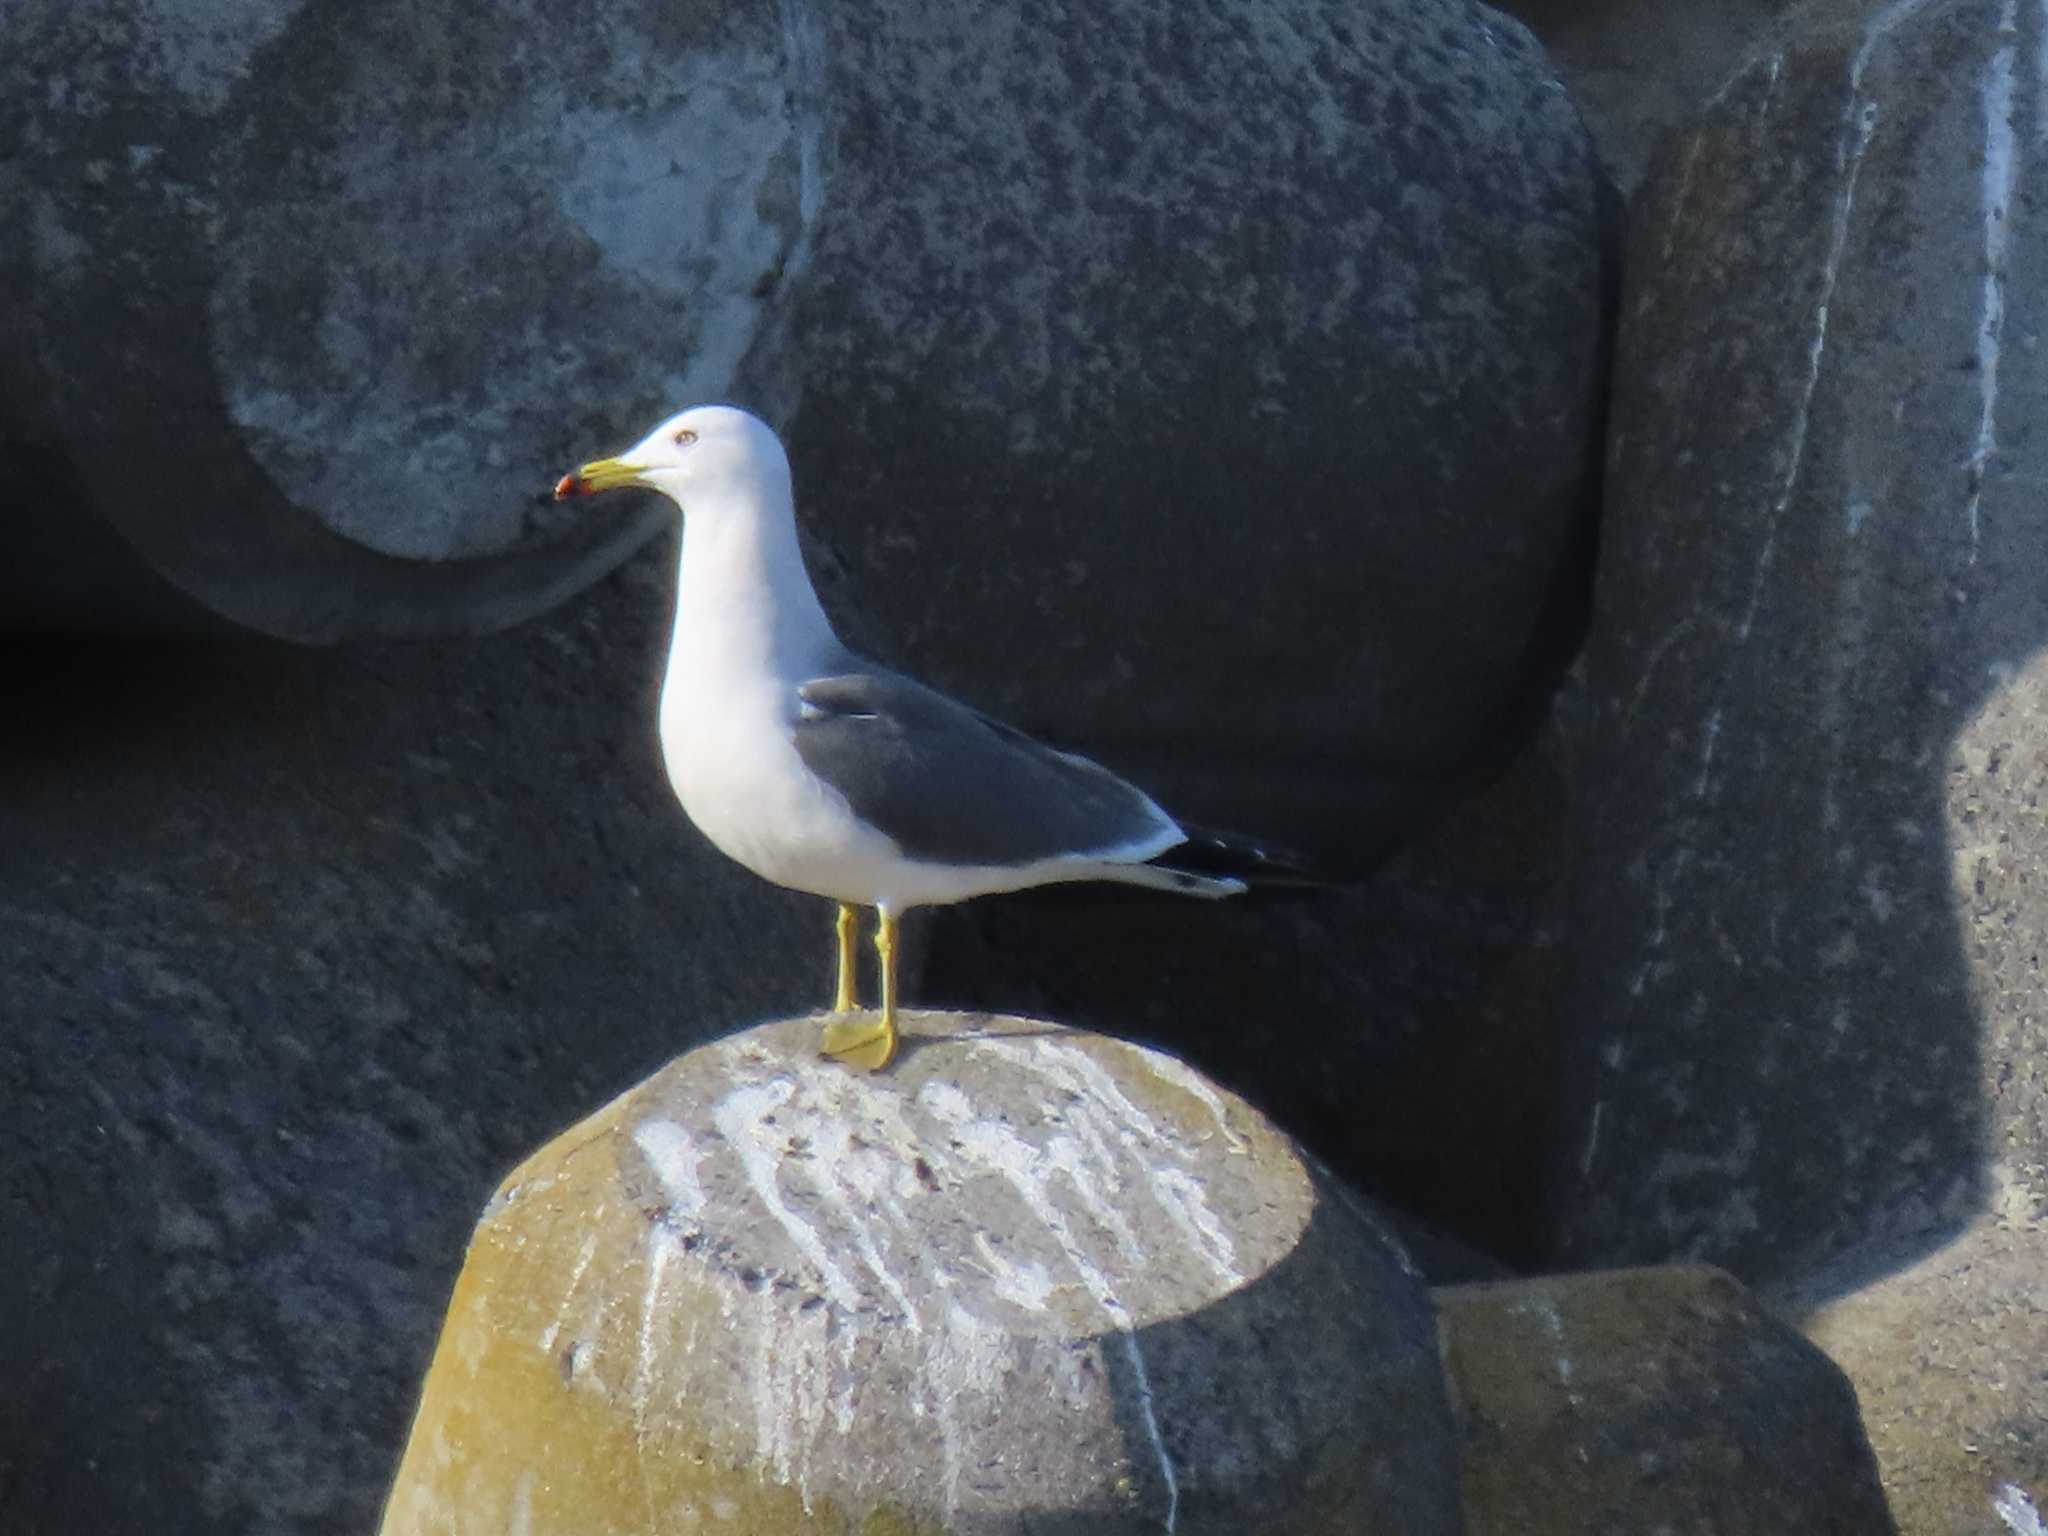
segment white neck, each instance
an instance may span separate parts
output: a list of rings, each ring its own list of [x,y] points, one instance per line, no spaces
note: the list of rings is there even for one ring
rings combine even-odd
[[[704,678],[771,678],[789,685],[814,675],[840,647],[803,566],[794,521],[785,496],[769,488],[727,488],[719,506],[685,514],[678,565],[676,616],[664,691],[689,687]]]

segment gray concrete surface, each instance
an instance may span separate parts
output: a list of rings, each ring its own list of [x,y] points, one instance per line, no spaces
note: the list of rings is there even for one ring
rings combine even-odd
[[[133,644],[58,635],[0,640],[0,1033],[0,1306],[0,1528],[12,1533],[323,1533],[371,1526],[474,1210],[513,1159],[694,1040],[830,997],[830,909],[760,883],[701,846],[676,810],[653,743],[650,712],[666,574],[652,562],[628,569],[563,613],[496,641],[314,653],[227,639]]]
[[[1573,844],[1579,861],[1551,1211],[1565,1264],[1693,1257],[1720,1263],[1792,1306],[1856,1294],[1841,1317],[1898,1315],[1885,1291],[1938,1264],[1950,1289],[1947,1308],[1908,1305],[1922,1331],[1857,1342],[1858,1369],[1898,1379],[1917,1355],[1962,1360],[2013,1293],[2014,1266],[1949,1264],[1940,1255],[2000,1212],[2002,1243],[2041,1256],[2048,1194],[2039,935],[2044,841],[2038,813],[2048,552],[2036,514],[2048,270],[2036,198],[2048,18],[1995,0],[1907,0],[1844,22],[1835,6],[1804,14],[1658,156],[1632,209],[1596,619],[1586,661],[1591,720]],[[1917,1372],[1910,1437],[1974,1445],[1977,1502],[1956,1518],[1988,1521],[1994,1489],[2048,1481],[2048,1393],[2025,1359],[2022,1328],[2008,1378]],[[1880,1457],[1918,1454],[1874,1425]]]
[[[1720,1536],[1875,1535],[1894,1531],[1854,1392],[1838,1367],[1725,1273],[1702,1267],[1673,1266],[1556,1276],[1439,1289],[1434,1293],[1461,1441],[1466,1536],[1584,1536],[1588,1533],[1699,1530]]]
[[[892,0],[852,8],[731,4],[687,15],[626,3],[571,15],[512,0],[456,17],[383,3],[343,12],[249,0],[215,29],[111,0],[11,13],[0,41],[0,96],[15,102],[0,167],[0,277],[32,299],[4,359],[4,451],[32,463],[37,494],[82,506],[202,609],[233,624],[300,639],[480,630],[538,611],[592,580],[655,527],[647,506],[584,515],[546,500],[555,474],[692,398],[732,394],[788,427],[821,573],[863,641],[1031,727],[1185,782],[1162,785],[1214,821],[1264,812],[1265,830],[1370,862],[1508,729],[1547,679],[1552,598],[1575,561],[1597,452],[1608,226],[1588,137],[1526,30],[1469,0],[1379,0],[1340,15],[1299,0],[1197,10],[1145,0],[1068,12]],[[17,593],[15,616],[49,610],[76,582]]]

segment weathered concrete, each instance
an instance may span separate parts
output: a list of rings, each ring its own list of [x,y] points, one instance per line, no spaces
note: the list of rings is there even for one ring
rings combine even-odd
[[[2048,835],[2038,805],[2048,774],[2048,525],[2038,515],[2048,298],[2048,234],[2037,189],[2048,122],[2048,12],[1994,0],[1903,0],[1844,25],[1824,6],[1736,77],[1653,167],[1632,214],[1597,617],[1585,667],[1593,716],[1575,844],[1579,871],[1552,1207],[1558,1260],[1576,1264],[1688,1257],[1722,1262],[1768,1293],[1803,1300],[1870,1285],[1940,1249],[1988,1207],[2048,1207],[2047,1015],[2036,938],[2048,925]],[[2002,1433],[2006,1388],[1921,1372],[1913,1414],[1981,1450],[1984,1487],[2039,1477],[2036,1455]],[[1986,1287],[1893,1343],[1893,1362],[1965,1355],[2008,1280],[1991,1264],[1951,1275]],[[2010,1234],[2048,1262],[2038,1222]]]
[[[1556,65],[1598,143],[1603,161],[1625,194],[1636,189],[1662,136],[1691,119],[1796,0],[1720,0],[1709,6],[1682,0],[1502,0],[1502,8],[1531,27]],[[1850,9],[1858,0],[1845,0],[1839,8]]]
[[[1524,28],[1468,0],[1373,0],[1337,9],[1301,0],[959,8],[948,0],[910,0],[869,16],[823,15],[825,96],[834,114],[827,201],[794,319],[803,401],[786,434],[842,580],[851,639],[1028,729],[1112,760],[1185,814],[1370,864],[1506,729],[1521,691],[1548,684],[1550,599],[1585,554],[1577,539],[1596,460],[1605,353],[1602,185],[1585,131]]]
[[[1428,1295],[1383,1225],[1246,1106],[1169,1058],[1101,1038],[1000,1017],[912,1014],[899,1064],[871,1078],[818,1058],[816,1018],[761,1027],[685,1055],[513,1172],[478,1226],[384,1521],[385,1536],[475,1532],[666,1531],[730,1524],[761,1536],[800,1532],[1455,1531],[1456,1473]]]
[[[1149,772],[1188,763],[1195,813],[1372,857],[1498,734],[1545,672],[1549,604],[1579,547],[1603,374],[1605,211],[1588,138],[1525,29],[1468,0],[1375,0],[1339,13],[1307,0],[959,6],[941,0],[556,8],[515,0],[455,12],[241,0],[217,29],[121,0],[10,9],[0,27],[0,279],[31,298],[0,361],[1,432],[183,593],[231,622],[295,638],[483,629],[534,612],[587,582],[653,530],[646,506],[585,514],[546,502],[555,474],[693,398],[733,394],[787,427],[828,593],[863,642],[1004,714]]]
[[[1559,1150],[1558,1216],[1575,1260],[1694,1255],[1773,1279],[1928,1239],[1982,1200],[1984,1127],[2002,1125],[1996,1155],[2018,1166],[2047,1162],[2025,1086],[1997,1087],[1995,1063],[2038,1051],[2034,982],[1986,948],[1973,920],[1980,795],[2008,796],[2011,769],[2039,749],[2007,701],[2032,696],[2032,655],[2048,636],[2042,527],[2027,511],[2040,443],[2025,405],[2048,385],[2032,347],[2048,301],[2033,207],[2015,193],[2036,128],[2033,94],[1998,96],[2048,38],[1998,29],[1999,5],[1957,3],[1890,6],[1864,29],[1828,29],[1756,62],[1656,170],[1634,212],[1600,607],[1586,665],[1593,716],[1579,826],[1570,1105]],[[2024,873],[2047,849],[2016,803],[2005,820],[2010,904],[2032,902]],[[1966,745],[1985,710],[2001,720],[1995,752]]]
[[[1906,1536],[1972,1536],[1985,1531],[2037,1536],[2041,1526],[2025,1524],[2025,1510],[2048,1511],[2048,1228],[2031,1191],[2009,1185],[1988,1213],[1936,1253],[1875,1283],[1821,1301],[1800,1325],[1854,1380],[1894,1514]]]
[[[1710,1531],[1717,1536],[1780,1536],[1793,1532],[1872,1536],[1893,1530],[1851,1388],[1837,1367],[1724,1274],[1704,1267],[1600,1272],[1441,1289],[1434,1293],[1460,1434],[1466,1536],[1581,1536],[1605,1532]]]
[[[125,645],[81,636],[9,637],[0,656],[0,1143],[0,1463],[0,1531],[199,1536],[232,1530],[311,1536],[372,1526],[479,1198],[515,1158],[687,1045],[766,1015],[820,1005],[831,994],[829,905],[768,887],[707,849],[681,818],[662,772],[650,725],[666,570],[638,561],[564,612],[496,641],[317,652],[224,639]]]

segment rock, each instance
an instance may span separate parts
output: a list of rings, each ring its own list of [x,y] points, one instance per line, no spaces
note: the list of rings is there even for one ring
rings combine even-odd
[[[1632,215],[1597,611],[1586,664],[1591,716],[1576,836],[1576,914],[1552,1199],[1553,1261],[1576,1265],[1684,1258],[1717,1261],[1775,1297],[1834,1296],[1931,1257],[1990,1206],[2039,1211],[2048,1199],[2048,1102],[2039,1065],[2048,1049],[2036,937],[2048,924],[2048,835],[2038,811],[2048,749],[2047,531],[2034,509],[2048,443],[2033,420],[2043,390],[2048,247],[2034,190],[2048,105],[2033,87],[2048,47],[2048,16],[1989,0],[1887,4],[1852,27],[1818,15],[1747,67],[1653,166]],[[1995,1432],[2003,1387],[1922,1371],[1913,1410],[1926,1421],[1975,1424],[1985,1496],[2004,1478],[2038,1488],[2039,1456]],[[1892,1372],[1919,1354],[1965,1359],[2011,1272],[1985,1265],[1918,1336],[1892,1340]],[[2043,1260],[2038,1219],[2009,1238]],[[1922,1473],[1889,1465],[1898,1486]]]
[[[1705,1267],[1602,1272],[1439,1289],[1435,1295],[1461,1441],[1466,1536],[1582,1536],[1586,1533],[1685,1529],[1735,1536],[1804,1532],[1864,1536],[1893,1531],[1852,1390],[1838,1368],[1723,1273]]]
[[[1100,756],[1193,819],[1258,833],[1366,867],[1402,839],[1551,681],[1548,650],[1575,615],[1548,612],[1581,560],[1606,356],[1603,184],[1583,127],[1524,28],[1468,0],[1372,0],[1338,9],[1297,0],[1242,0],[1201,10],[1144,0],[1040,11],[907,0],[882,10],[822,16],[821,66],[833,123],[824,217],[794,307],[802,405],[788,424],[801,490],[841,579],[826,595],[856,642],[1031,731]]]
[[[2037,40],[1984,25],[1996,5],[1892,5],[1863,29],[1826,28],[1754,63],[1653,171],[1633,218],[1598,614],[1586,661],[1591,714],[1580,822],[1567,1107],[1555,1211],[1567,1257],[1580,1263],[1685,1256],[1724,1262],[1749,1279],[1790,1279],[1846,1257],[1922,1247],[1983,1200],[1982,1136],[1991,1116],[2015,1129],[2001,1157],[2044,1162],[2026,1087],[1996,1088],[1997,1063],[2039,1052],[2026,1016],[2035,985],[1957,915],[1978,906],[1979,797],[2000,800],[2011,915],[2031,912],[2023,871],[2043,843],[2012,797],[2040,741],[2011,703],[2033,695],[2024,662],[2048,630],[2036,580],[2048,549],[2025,504],[2040,442],[2021,407],[2043,383],[2032,347],[2043,304],[2031,206],[2006,187],[2033,135],[2033,96],[2014,94],[1985,145],[1987,89],[2030,61]]]
[[[1817,1301],[1800,1325],[1854,1380],[1893,1511],[1909,1536],[1960,1536],[1981,1531],[2039,1536],[2039,1510],[2048,1509],[2048,1274],[2043,1265],[2044,1230],[2036,1194],[2022,1186],[2008,1186],[2001,1201],[1950,1244],[1903,1270]],[[2022,1523],[2028,1509],[2035,1511],[2036,1524]],[[2008,1505],[2002,1526],[1992,1521]]]
[[[1795,0],[1725,0],[1711,7],[1670,0],[1503,0],[1502,8],[1531,27],[1556,65],[1600,146],[1602,158],[1624,193],[1635,190],[1662,135],[1691,118]]]
[[[653,530],[654,508],[589,515],[545,500],[557,472],[689,399],[732,394],[787,426],[829,599],[885,657],[1153,777],[1213,820],[1264,810],[1263,831],[1370,860],[1469,764],[1543,680],[1544,618],[1588,499],[1604,357],[1601,183],[1585,133],[1525,30],[1468,0],[1379,0],[1338,13],[1305,0],[1237,0],[1199,13],[1139,0],[1067,10],[886,0],[845,7],[728,5],[657,22],[624,5],[566,12],[520,0],[449,13],[244,0],[233,28],[200,29],[114,0],[14,11],[0,33],[0,275],[35,298],[1,363],[9,440],[176,587],[232,623],[294,638],[474,630],[511,622],[582,586]]]
[[[489,641],[315,652],[218,639],[127,645],[89,636],[12,637],[0,649],[0,865],[0,1307],[12,1322],[0,1347],[0,1530],[185,1535],[259,1529],[301,1535],[371,1528],[478,1201],[516,1157],[688,1045],[762,1016],[819,1005],[831,994],[830,906],[769,887],[707,850],[673,804],[646,715],[661,648],[660,568],[643,561],[528,631]]]
[[[883,1076],[854,1075],[816,1056],[817,1018],[767,1025],[688,1054],[549,1145],[511,1174],[477,1227],[386,1513],[384,1534],[734,1528],[754,1532],[1181,1531],[1456,1530],[1455,1468],[1428,1296],[1383,1225],[1245,1105],[1164,1055],[1016,1019],[916,1014],[899,1064]]]

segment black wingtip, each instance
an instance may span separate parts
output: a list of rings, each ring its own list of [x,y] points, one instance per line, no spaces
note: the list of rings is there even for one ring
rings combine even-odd
[[[1165,853],[1161,861],[1177,869],[1212,877],[1235,877],[1255,888],[1334,889],[1353,882],[1335,869],[1298,850],[1268,840],[1181,823],[1188,840]]]

